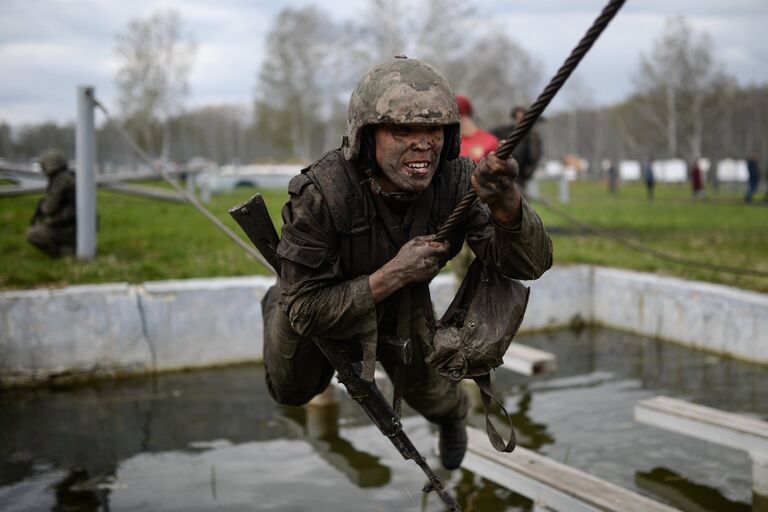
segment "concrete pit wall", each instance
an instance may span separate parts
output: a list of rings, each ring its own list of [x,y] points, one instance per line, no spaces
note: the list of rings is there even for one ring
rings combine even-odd
[[[275,279],[259,277],[244,278],[200,279],[177,281],[149,282],[142,285],[112,284],[0,293],[0,386],[44,381],[56,376],[81,376],[159,371],[232,364],[260,360],[262,352],[262,325],[260,299]]]
[[[266,277],[245,277],[153,282],[133,286],[124,283],[0,293],[0,387],[27,384],[63,377],[160,371],[260,361],[262,352],[262,325],[260,299],[274,280]],[[768,295],[708,284],[628,271],[585,266],[555,267],[537,281],[525,283],[531,287],[531,300],[520,332],[560,328],[575,324],[592,323],[681,343],[757,362],[768,363]],[[439,314],[449,305],[455,290],[453,275],[440,275],[430,284],[436,309]]]

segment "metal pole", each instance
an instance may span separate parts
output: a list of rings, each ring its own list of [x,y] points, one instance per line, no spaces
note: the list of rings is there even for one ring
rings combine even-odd
[[[77,93],[78,118],[76,130],[76,229],[76,254],[79,259],[90,260],[95,256],[96,244],[96,190],[94,165],[96,156],[94,119],[94,88],[90,86],[79,86]]]

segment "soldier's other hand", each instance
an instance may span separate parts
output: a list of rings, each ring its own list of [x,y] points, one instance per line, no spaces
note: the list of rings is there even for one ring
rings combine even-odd
[[[408,283],[424,281],[430,279],[439,273],[442,262],[447,255],[449,248],[449,242],[438,242],[433,235],[415,237],[407,242],[400,250],[394,259],[398,272]]]
[[[472,186],[480,200],[492,207],[502,205],[513,197],[516,191],[515,181],[519,173],[519,168],[515,159],[511,157],[505,161],[498,158],[495,152],[491,152],[477,164],[471,179]]]

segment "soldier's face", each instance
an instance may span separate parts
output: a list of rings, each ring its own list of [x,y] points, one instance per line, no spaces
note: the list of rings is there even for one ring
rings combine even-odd
[[[443,127],[439,125],[377,125],[374,132],[376,160],[384,175],[379,184],[385,192],[395,192],[418,193],[425,189],[430,183],[437,169],[444,141],[444,134]]]

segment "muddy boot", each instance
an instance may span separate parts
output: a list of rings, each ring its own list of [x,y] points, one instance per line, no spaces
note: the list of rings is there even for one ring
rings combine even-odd
[[[440,424],[439,443],[439,449],[441,462],[444,468],[451,470],[456,469],[460,466],[466,451],[467,443],[467,439],[466,428],[463,420],[457,420]]]

